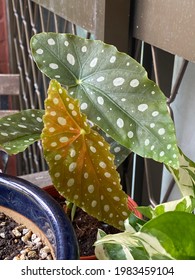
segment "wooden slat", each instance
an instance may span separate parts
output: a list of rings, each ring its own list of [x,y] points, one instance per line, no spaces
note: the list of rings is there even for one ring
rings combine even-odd
[[[171,0],[157,0],[159,1],[151,0],[135,0],[134,20],[133,37],[134,37],[173,54],[176,54],[190,61],[195,62],[195,53],[194,49],[195,35],[195,0],[186,0],[188,1],[179,0],[175,1]]]
[[[0,74],[0,97],[1,95],[10,96],[15,96],[19,95],[19,82],[20,84],[19,77],[20,79],[19,74]],[[17,110],[8,109],[6,110],[0,110],[0,117],[3,117],[11,114],[16,113],[19,111]]]
[[[129,27],[131,0],[97,0],[96,7],[95,22],[96,26],[95,27],[95,31],[96,39],[99,39],[109,44],[115,45],[119,51],[124,52],[129,52]]]
[[[12,114],[17,113],[20,111],[18,110],[0,110],[0,117],[2,117],[7,116]]]
[[[130,7],[130,0],[64,0],[57,0],[53,1],[43,0],[32,0],[36,3],[57,15],[81,27],[95,35],[95,39],[100,39],[106,43],[113,44],[121,51],[126,52],[128,51],[128,37],[129,29]]]
[[[19,74],[0,74],[0,95],[19,95]]]
[[[42,188],[48,186],[52,185],[52,182],[49,174],[48,171],[44,171],[40,172],[37,172],[32,174],[22,175],[24,176],[19,176],[19,177],[28,181]]]
[[[52,1],[44,0],[34,0],[32,1],[44,7],[48,10],[66,19],[71,22],[76,24],[89,31],[89,32],[93,32],[95,31],[96,15],[97,12],[96,7],[96,2],[101,1],[103,0],[66,0],[58,0]]]

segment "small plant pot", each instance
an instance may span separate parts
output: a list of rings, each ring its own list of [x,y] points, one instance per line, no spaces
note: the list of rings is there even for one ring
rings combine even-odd
[[[60,198],[64,199],[58,192],[53,185],[49,185],[51,186],[47,186],[43,188],[45,191],[55,199],[59,199]],[[142,218],[142,214],[137,210],[136,209],[137,205],[138,206],[136,202],[130,197],[128,197],[128,203],[127,201],[129,209],[133,211],[135,215],[139,218]],[[80,256],[80,260],[97,260],[97,259],[95,255],[90,255],[92,256]]]
[[[77,240],[71,223],[61,207],[59,205],[52,197],[43,190],[31,183],[23,179],[1,173],[0,176],[0,211],[14,219],[18,223],[23,224],[34,232],[39,235],[42,240],[49,246],[52,253],[53,258],[59,260],[74,260],[79,258]]]

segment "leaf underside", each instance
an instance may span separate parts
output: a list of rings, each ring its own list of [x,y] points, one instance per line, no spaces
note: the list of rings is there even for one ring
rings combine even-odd
[[[64,196],[67,200],[76,204],[89,214],[118,228],[122,229],[124,226],[124,221],[130,213],[127,207],[127,196],[122,190],[119,175],[114,164],[114,156],[110,153],[108,143],[97,132],[90,128],[85,115],[79,111],[78,101],[68,96],[66,91],[56,80],[51,80],[48,92],[48,97],[45,102],[45,114],[43,118],[44,128],[41,137],[45,157],[50,169],[50,174],[53,182],[60,194]]]
[[[78,99],[82,111],[87,115],[88,119],[96,124],[116,141],[136,153],[142,156],[152,158],[157,161],[165,163],[178,169],[178,152],[174,126],[167,109],[165,97],[156,84],[147,78],[147,74],[143,67],[127,54],[118,52],[114,46],[108,45],[100,41],[84,39],[71,34],[41,33],[31,37],[31,47],[33,57],[39,69],[46,75],[52,79],[57,79],[60,83],[68,88],[69,94]]]

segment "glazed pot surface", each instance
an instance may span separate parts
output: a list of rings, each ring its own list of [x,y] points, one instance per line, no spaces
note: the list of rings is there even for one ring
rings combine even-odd
[[[54,251],[55,259],[61,260],[64,259],[79,259],[78,246],[75,234],[73,229],[71,223],[66,215],[63,210],[55,200],[48,194],[46,192],[35,185],[23,179],[1,173],[0,176],[0,205],[10,210],[18,213],[34,223],[46,237],[50,243]]]

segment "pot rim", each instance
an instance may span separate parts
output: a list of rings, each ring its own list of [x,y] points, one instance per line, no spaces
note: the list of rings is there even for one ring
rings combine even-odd
[[[48,194],[43,190],[37,186],[21,178],[16,177],[11,175],[0,173],[0,205],[1,205],[10,209],[18,212],[29,219],[39,227],[45,234],[47,238],[52,245],[54,249],[55,254],[55,258],[59,260],[70,259],[74,260],[79,258],[78,249],[78,245],[76,237],[73,228],[69,219],[57,202]],[[33,208],[34,205],[37,208]]]

